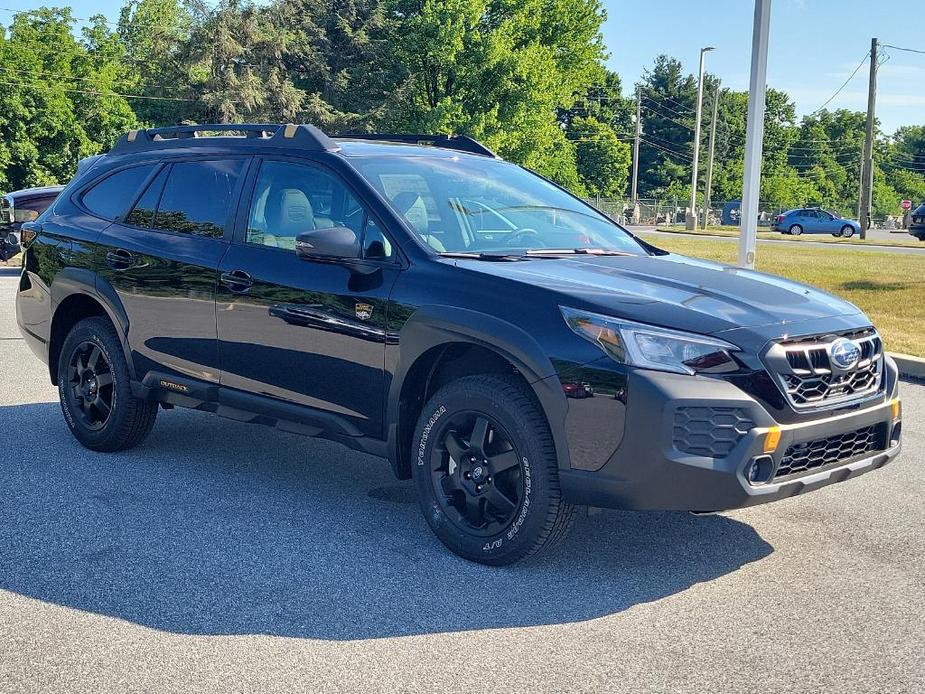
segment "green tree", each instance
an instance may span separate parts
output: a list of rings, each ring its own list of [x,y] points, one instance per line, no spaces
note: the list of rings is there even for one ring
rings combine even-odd
[[[336,0],[330,3],[319,3],[312,0],[277,0],[270,8],[276,21],[287,27],[291,36],[283,53],[282,60],[295,85],[307,94],[305,117],[313,122],[333,130],[368,131],[382,114],[385,104],[391,99],[398,80],[391,43],[388,39],[389,23],[386,18],[384,0]]]
[[[575,143],[578,177],[586,193],[593,196],[616,197],[624,195],[631,161],[631,147],[619,139],[609,123],[603,123],[592,117],[578,117],[573,119],[570,136]]]
[[[78,39],[73,32],[74,21],[69,9],[41,9],[16,14],[11,25],[0,37],[0,142],[0,188],[9,189],[67,181],[74,173],[78,159],[107,148],[118,134],[135,124],[136,118],[127,100],[113,91],[121,84],[122,54],[117,41],[107,29],[102,17],[96,17]]]
[[[118,25],[118,36],[124,55],[126,88],[147,98],[134,100],[133,106],[142,123],[156,125],[174,124],[189,116],[188,87],[191,78],[183,55],[189,40],[193,22],[193,16],[179,0],[128,0],[121,10]]]
[[[572,188],[580,187],[575,162],[575,149],[560,126],[557,111],[574,103],[576,94],[586,93],[590,85],[601,83],[604,52],[600,34],[604,13],[596,0],[391,0],[390,42],[394,48],[400,82],[379,124],[394,130],[468,134],[482,140],[504,156],[533,168]]]

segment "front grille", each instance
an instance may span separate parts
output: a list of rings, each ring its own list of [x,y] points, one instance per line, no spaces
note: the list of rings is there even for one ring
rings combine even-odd
[[[774,344],[765,356],[765,362],[776,382],[792,406],[797,410],[832,407],[863,399],[877,393],[881,385],[883,362],[883,343],[875,330],[871,329],[860,332],[827,335],[786,341]],[[860,357],[854,365],[848,368],[841,368],[832,361],[831,346],[838,338],[847,338],[856,344],[860,351]]]
[[[754,425],[747,412],[741,408],[725,407],[683,407],[677,409],[674,414],[673,445],[679,452],[713,458],[725,458]]]
[[[841,434],[791,445],[785,452],[774,478],[777,479],[810,471],[830,465],[845,463],[874,451],[883,449],[883,434],[880,426],[874,425]]]

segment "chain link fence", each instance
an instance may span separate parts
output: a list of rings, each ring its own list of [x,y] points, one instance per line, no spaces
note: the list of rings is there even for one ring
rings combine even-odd
[[[608,198],[597,197],[585,199],[586,201],[620,223],[627,225],[668,225],[685,224],[688,206],[675,198],[664,199],[650,198],[640,198],[634,207],[629,198]],[[738,201],[728,204],[722,200],[711,204],[707,214],[707,225],[725,225],[738,226],[740,219]],[[758,227],[772,225],[778,215],[785,211],[784,207],[761,203],[759,207]],[[700,225],[704,224],[703,208],[698,210]]]

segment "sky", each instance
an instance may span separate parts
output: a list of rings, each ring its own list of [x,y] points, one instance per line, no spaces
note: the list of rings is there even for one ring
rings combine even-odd
[[[796,103],[798,116],[813,112],[832,96],[864,59],[860,69],[828,107],[866,111],[868,62],[865,58],[874,35],[883,43],[925,50],[921,32],[923,0],[772,0],[768,77],[768,85],[786,91]],[[754,0],[601,0],[608,14],[603,36],[609,53],[608,66],[622,76],[625,93],[630,94],[645,68],[651,67],[656,56],[663,53],[679,58],[688,72],[696,73],[700,47],[712,45],[717,49],[707,55],[707,70],[720,78],[724,86],[739,90],[748,90]],[[877,113],[883,131],[890,134],[901,125],[925,125],[925,55],[886,48],[887,62],[880,64]],[[115,21],[123,0],[48,0],[39,3],[26,0],[1,0],[0,23],[10,22],[10,10],[35,8],[42,5],[71,4],[76,17],[88,17],[99,11]]]
[[[798,116],[813,112],[832,96],[864,59],[862,67],[828,107],[867,111],[869,62],[865,57],[875,36],[880,43],[925,50],[922,32],[923,0],[772,0],[768,65],[768,85],[787,92],[796,105]],[[726,88],[748,90],[754,10],[754,0],[602,0],[608,15],[603,32],[609,55],[608,66],[621,75],[625,92],[629,94],[645,68],[651,67],[657,55],[664,53],[678,58],[689,73],[697,73],[700,47],[713,46],[717,49],[706,55],[706,70],[719,77]],[[925,125],[925,55],[885,48],[889,59],[879,67],[877,113],[883,131],[891,135],[899,125]]]

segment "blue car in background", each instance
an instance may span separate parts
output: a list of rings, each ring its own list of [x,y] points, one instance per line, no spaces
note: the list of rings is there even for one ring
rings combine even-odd
[[[849,238],[860,231],[860,226],[857,221],[843,218],[820,208],[803,208],[789,211],[777,216],[774,227],[776,231],[792,235],[828,233],[836,237]]]

